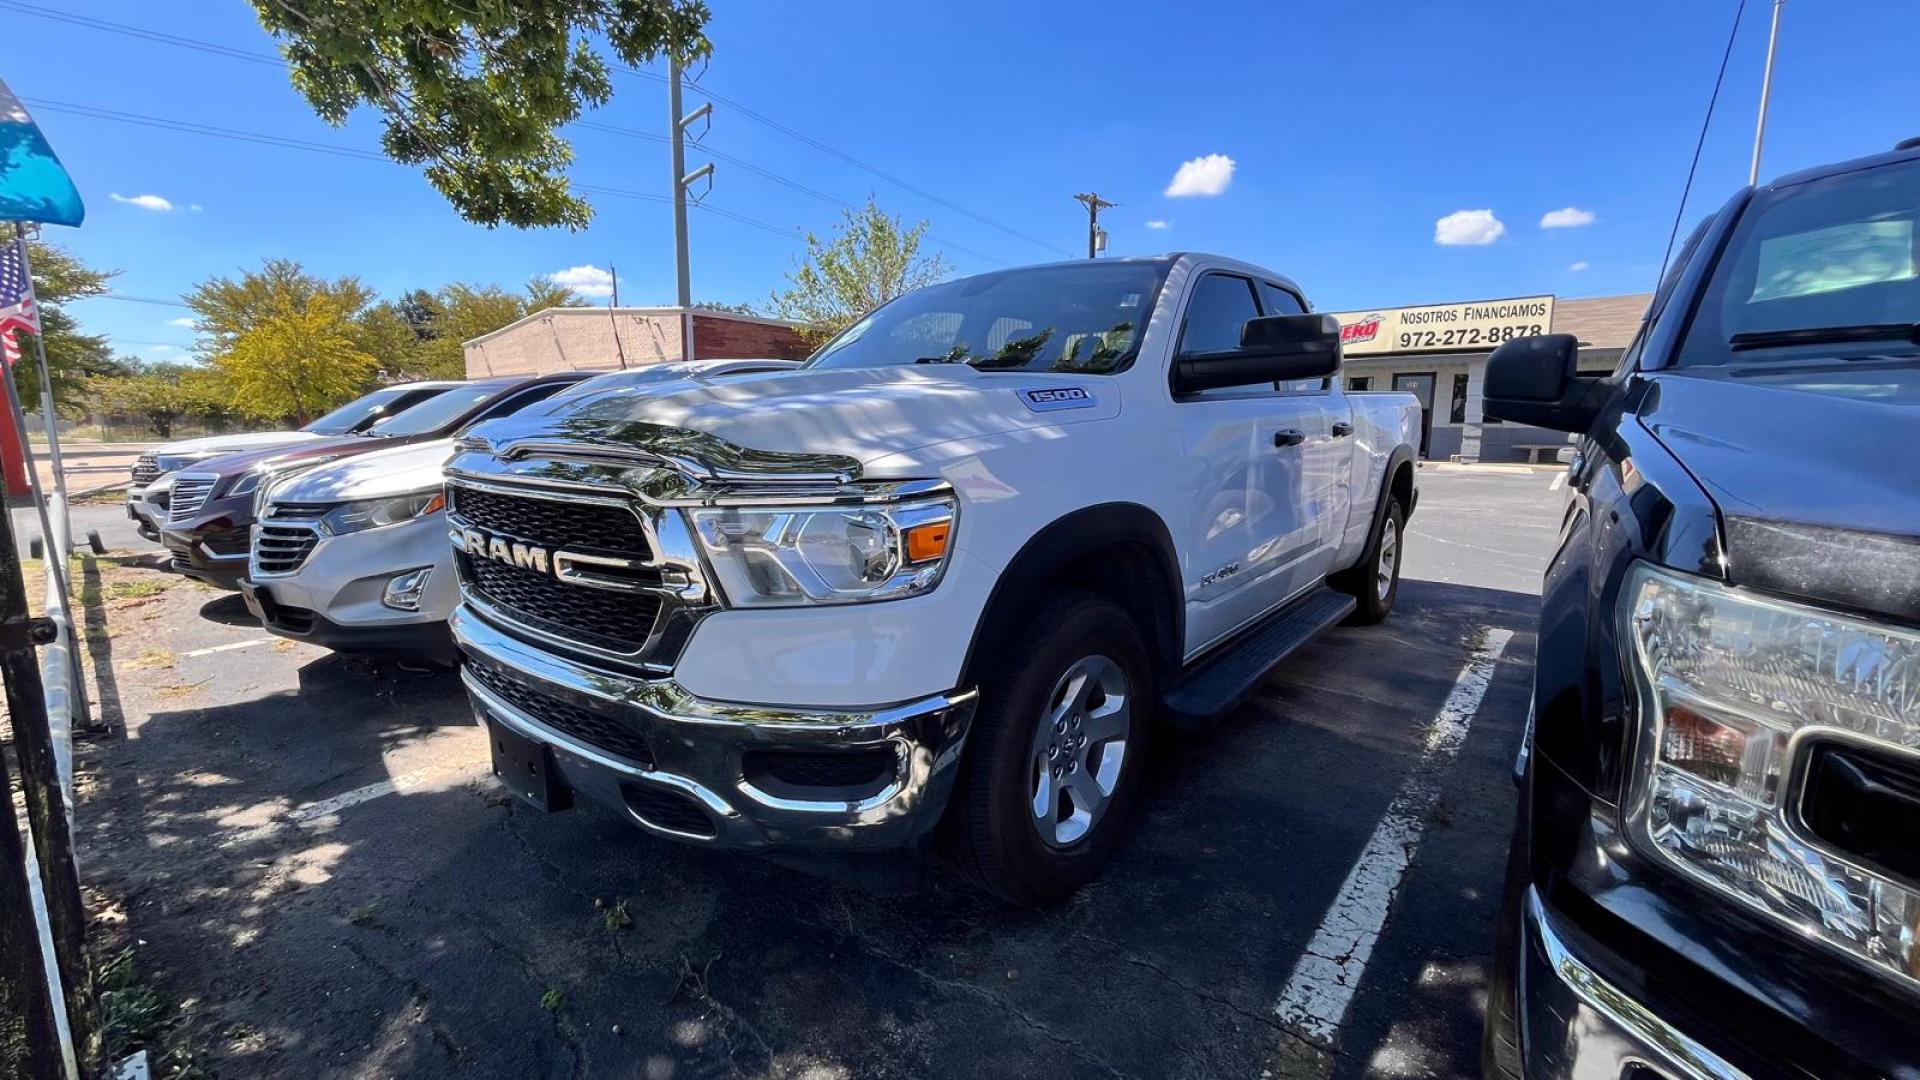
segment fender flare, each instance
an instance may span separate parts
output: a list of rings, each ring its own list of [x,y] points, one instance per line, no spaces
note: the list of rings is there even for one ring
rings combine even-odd
[[[985,673],[981,666],[993,662],[993,642],[1006,640],[1017,621],[1063,573],[1093,552],[1120,546],[1133,547],[1145,556],[1140,565],[1111,568],[1111,572],[1132,574],[1131,589],[1117,599],[1137,613],[1149,613],[1140,626],[1154,660],[1157,678],[1169,681],[1178,670],[1184,646],[1184,594],[1175,545],[1167,525],[1155,511],[1137,503],[1111,502],[1081,508],[1053,521],[1030,537],[998,576],[975,627],[963,668],[967,680],[976,685]]]

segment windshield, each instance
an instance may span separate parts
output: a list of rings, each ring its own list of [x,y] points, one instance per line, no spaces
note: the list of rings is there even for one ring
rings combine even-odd
[[[310,422],[301,430],[322,435],[349,434],[361,429],[370,419],[402,398],[420,391],[406,387],[394,387],[372,392]]]
[[[1700,299],[1676,360],[1678,366],[1728,365],[1823,357],[1915,355],[1920,309],[1920,162],[1908,161],[1820,179],[1756,195],[1736,227]]]
[[[923,288],[899,297],[852,325],[814,354],[807,368],[844,368],[915,364],[965,363],[981,371],[1048,371],[1096,374],[1117,372],[1132,361],[1169,263],[1161,262],[1087,262],[1083,264],[1038,267],[986,274]]]
[[[479,384],[449,390],[374,425],[367,434],[380,437],[404,437],[434,433],[462,419],[473,410],[506,392],[508,386],[501,384]]]

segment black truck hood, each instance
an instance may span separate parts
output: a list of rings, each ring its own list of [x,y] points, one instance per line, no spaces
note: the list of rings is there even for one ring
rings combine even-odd
[[[1920,435],[1920,358],[1704,368],[1656,375],[1639,409],[1640,419],[1699,481],[1721,512],[1727,552],[1727,576],[1736,583],[1920,623],[1920,470],[1912,457]]]

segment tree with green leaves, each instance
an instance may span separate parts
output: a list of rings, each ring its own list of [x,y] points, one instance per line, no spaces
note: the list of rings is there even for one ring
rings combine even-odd
[[[263,419],[288,419],[302,425],[319,413],[352,399],[373,384],[380,362],[360,348],[352,315],[334,296],[317,295],[298,305],[290,297],[277,297],[248,328],[238,334],[212,361],[231,387],[233,404],[242,412]]]
[[[584,228],[592,208],[571,189],[565,172],[574,155],[558,129],[612,98],[611,65],[598,46],[603,41],[622,65],[637,66],[664,57],[686,64],[705,58],[712,48],[703,31],[710,12],[700,0],[275,0],[252,0],[263,26],[278,40],[295,85],[322,119],[339,126],[362,104],[376,109],[384,119],[383,147],[389,158],[423,168],[426,177],[467,220],[490,226]]]
[[[432,296],[433,320],[428,326],[431,336],[418,342],[412,353],[414,364],[407,373],[416,378],[464,378],[466,374],[464,342],[491,332],[530,314],[553,307],[580,307],[586,303],[568,289],[538,277],[529,281],[524,292],[516,294],[494,285],[478,286],[461,283],[448,284]]]
[[[27,245],[56,411],[71,418],[85,415],[88,378],[124,373],[124,365],[114,357],[106,337],[84,333],[66,306],[67,302],[104,293],[114,272],[94,270],[58,246],[31,240]],[[35,410],[39,392],[39,366],[31,336],[20,333],[17,337],[24,358],[12,373],[24,409]]]
[[[809,231],[806,255],[788,275],[789,288],[773,294],[769,303],[775,315],[803,323],[808,338],[821,342],[894,297],[940,280],[952,270],[941,255],[922,256],[920,250],[928,223],[924,220],[910,227],[903,226],[901,219],[885,214],[870,197],[864,207],[843,212],[843,219],[834,236],[825,241]]]
[[[177,422],[189,417],[212,419],[226,415],[229,394],[222,371],[204,366],[169,363],[145,363],[127,360],[128,374],[94,378],[88,388],[101,409],[111,413],[139,416],[157,437],[172,438]]]

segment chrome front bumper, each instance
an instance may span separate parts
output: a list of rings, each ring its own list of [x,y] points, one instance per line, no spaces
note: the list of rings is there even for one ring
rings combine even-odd
[[[1518,998],[1525,1076],[1530,1080],[1611,1080],[1636,1075],[1695,1080],[1733,1080],[1746,1075],[1595,971],[1572,951],[1534,888],[1527,889],[1522,917],[1521,958]]]
[[[529,646],[461,605],[448,621],[463,656],[463,678],[479,720],[495,722],[550,748],[557,771],[572,790],[620,811],[649,832],[707,846],[744,850],[783,848],[875,852],[905,845],[932,827],[943,811],[953,785],[977,696],[973,690],[955,691],[887,707],[834,710],[739,705],[695,698],[668,678],[649,680],[592,667]],[[852,752],[884,750],[895,762],[892,779],[856,798],[816,799],[775,792],[748,778],[745,762],[748,752]],[[653,754],[647,768],[556,728],[499,695],[468,669],[479,664],[568,706],[612,719],[642,736]],[[644,813],[645,796],[664,788],[696,804],[713,826],[709,836],[663,825]]]

